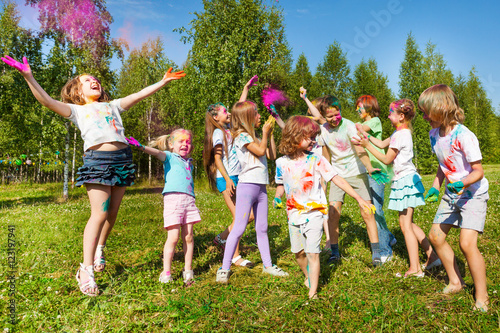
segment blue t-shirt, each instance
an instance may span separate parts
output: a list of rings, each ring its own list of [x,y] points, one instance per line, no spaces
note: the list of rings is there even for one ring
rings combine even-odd
[[[185,193],[194,197],[195,197],[194,190],[194,181],[192,175],[193,166],[191,157],[186,160],[177,154],[165,150],[166,158],[163,163],[165,184],[162,194],[171,193]]]

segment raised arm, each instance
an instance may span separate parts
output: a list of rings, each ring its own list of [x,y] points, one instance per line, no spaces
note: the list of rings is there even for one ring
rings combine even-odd
[[[247,100],[249,88],[253,87],[251,86],[256,86],[258,81],[258,77],[259,76],[255,75],[246,83],[243,89],[242,93],[240,97],[239,102],[242,102]]]
[[[323,117],[319,111],[312,103],[307,97],[307,91],[304,87],[300,87],[300,96],[306,103],[311,113],[314,118],[317,118],[319,123],[322,124],[326,123],[326,119]]]
[[[3,62],[19,71],[26,81],[35,98],[44,106],[64,117],[68,117],[71,115],[71,111],[70,107],[66,104],[54,99],[48,95],[42,87],[38,83],[34,78],[32,74],[31,70],[26,57],[23,57],[23,64],[8,56],[0,58]]]
[[[148,97],[156,92],[166,85],[169,81],[180,79],[186,75],[183,71],[176,72],[172,73],[172,68],[169,68],[162,79],[158,82],[145,88],[138,92],[122,98],[120,105],[123,109],[127,110],[142,100]]]
[[[276,158],[276,147],[273,132],[271,132],[270,135],[270,143],[269,147],[266,152],[267,158],[271,160],[277,159]]]

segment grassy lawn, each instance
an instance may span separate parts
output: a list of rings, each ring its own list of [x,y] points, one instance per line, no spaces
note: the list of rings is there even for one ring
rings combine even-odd
[[[261,274],[262,266],[253,227],[247,228],[242,240],[243,256],[258,264],[254,269],[233,268],[234,273],[228,285],[215,284],[215,274],[222,262],[222,252],[212,244],[212,239],[230,223],[231,216],[220,194],[209,192],[205,183],[197,183],[197,204],[202,213],[202,222],[195,226],[194,285],[185,288],[182,284],[183,252],[179,243],[173,265],[174,283],[164,286],[157,281],[162,268],[162,252],[167,233],[163,230],[161,185],[153,186],[135,185],[128,189],[122,203],[117,222],[107,243],[107,268],[96,276],[102,295],[94,298],[83,296],[78,289],[74,275],[82,256],[82,234],[90,212],[88,200],[84,188],[71,190],[69,202],[60,201],[62,184],[0,186],[0,292],[1,329],[22,332],[122,332],[207,331],[360,332],[429,332],[490,332],[499,330],[498,293],[500,286],[500,256],[499,195],[500,166],[484,166],[490,185],[490,197],[485,232],[478,240],[487,265],[488,290],[491,300],[490,313],[473,312],[473,283],[464,257],[458,248],[458,230],[452,230],[448,238],[457,255],[460,268],[467,284],[465,291],[452,295],[440,294],[446,283],[446,273],[438,270],[422,279],[404,279],[395,277],[397,272],[404,273],[408,265],[408,258],[396,212],[386,210],[387,223],[399,242],[394,247],[394,260],[380,268],[372,268],[367,234],[356,204],[350,197],[342,209],[340,246],[343,262],[330,268],[326,265],[327,253],[322,254],[322,269],[318,300],[308,301],[303,277],[290,251],[285,210],[269,209],[269,233],[272,260],[291,275],[285,279]],[[11,240],[15,239],[16,270],[15,295],[17,325],[11,325],[8,306],[11,299],[7,244],[10,224],[15,226]],[[416,208],[414,220],[426,232],[430,229],[438,203]],[[429,189],[433,176],[424,176],[424,186]],[[268,195],[271,200],[275,189],[270,187]]]

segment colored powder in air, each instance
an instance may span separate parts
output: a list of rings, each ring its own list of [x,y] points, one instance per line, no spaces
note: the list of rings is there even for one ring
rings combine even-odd
[[[278,105],[288,105],[290,101],[289,100],[285,93],[279,90],[272,88],[267,88],[262,91],[262,100],[264,105],[267,106],[271,104]]]

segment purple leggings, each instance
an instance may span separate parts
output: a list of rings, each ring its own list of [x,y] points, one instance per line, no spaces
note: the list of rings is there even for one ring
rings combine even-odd
[[[222,269],[229,270],[231,266],[231,260],[235,252],[236,247],[244,232],[248,223],[251,210],[253,208],[255,219],[255,227],[257,238],[257,242],[264,267],[268,267],[272,266],[268,237],[267,233],[268,227],[268,202],[266,185],[262,184],[246,183],[239,183],[236,190],[236,201],[235,224],[227,239],[225,248]]]

